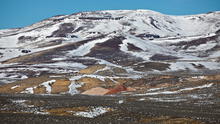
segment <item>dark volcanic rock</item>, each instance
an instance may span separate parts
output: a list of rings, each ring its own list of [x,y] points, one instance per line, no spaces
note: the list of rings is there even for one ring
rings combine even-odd
[[[47,36],[50,37],[66,37],[68,33],[71,33],[75,28],[75,26],[71,23],[63,23],[65,24],[61,24],[58,30],[54,31],[51,36]]]
[[[216,34],[220,34],[220,28],[217,32],[216,30]]]
[[[158,21],[151,17],[149,17],[150,19],[150,24],[156,28],[160,30],[160,29],[155,23],[155,22],[158,23]]]
[[[26,36],[21,36],[18,38],[19,42],[17,43],[24,43],[26,41],[32,41],[37,39],[39,37]]]
[[[169,69],[170,64],[157,62],[144,62],[146,63],[141,63],[137,65],[134,66],[134,70],[141,71],[150,71],[155,70],[164,71],[168,69]]]
[[[160,36],[155,34],[151,34],[143,33],[144,34],[140,34],[135,37],[146,38],[160,38]]]
[[[144,51],[142,49],[130,43],[127,43],[128,47],[127,45],[128,51]]]
[[[217,37],[218,36],[212,36],[210,37],[200,38],[195,40],[189,41],[183,41],[178,43],[172,44],[170,45],[172,46],[176,46],[183,47],[183,49],[187,49],[192,46],[198,46],[202,44],[205,44],[209,42],[216,41]]]
[[[121,51],[120,50],[120,45],[125,38],[121,36],[117,37],[115,37],[106,41],[106,42],[96,44],[95,47],[92,48],[90,53],[85,56],[95,57],[97,58],[106,60],[115,64],[126,65],[130,65],[143,60],[141,58],[137,58],[130,55]]]
[[[119,20],[123,18],[124,17],[118,17],[114,18],[110,17],[79,17],[79,19],[83,19],[92,20]]]
[[[28,53],[32,51],[30,50],[23,50],[20,52],[24,53]]]
[[[153,55],[151,58],[150,56],[150,60],[156,61],[160,61],[173,60],[180,59],[178,57],[167,55],[160,54],[157,54]]]
[[[204,69],[205,67],[205,66],[201,64],[195,65],[197,64],[192,63],[193,66],[198,69]]]
[[[126,37],[118,36],[120,37],[115,37],[106,41],[107,42],[102,43],[98,43],[97,46],[102,47],[104,47],[110,49],[119,50],[120,48],[120,46],[118,45],[122,44],[122,42],[125,38]]]
[[[84,29],[86,27],[78,27],[77,29],[72,32],[75,33],[80,31]]]

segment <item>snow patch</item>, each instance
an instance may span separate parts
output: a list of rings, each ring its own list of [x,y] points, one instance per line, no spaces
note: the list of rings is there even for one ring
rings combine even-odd
[[[37,87],[31,87],[27,88],[23,91],[20,93],[33,94],[34,93],[34,89]]]
[[[187,99],[176,99],[162,98],[148,98],[151,100],[161,102],[180,102],[187,101]]]
[[[28,100],[10,100],[14,103],[20,104],[26,102]]]
[[[153,88],[147,90],[149,91],[155,91],[165,88],[163,87],[159,88]]]
[[[13,89],[20,87],[20,85],[16,85],[12,87],[10,88]]]
[[[59,61],[67,59],[65,58],[54,58],[51,60],[55,61]]]
[[[120,104],[124,103],[124,100],[120,100],[119,99],[118,104]]]
[[[55,62],[57,63],[45,64],[39,64],[34,66],[45,66],[53,68],[57,67],[70,68],[81,68],[79,69],[84,68],[88,67],[80,63],[70,62],[72,63],[68,62]]]
[[[91,111],[85,112],[76,112],[74,115],[87,118],[94,118],[99,116],[109,111],[109,108],[99,107],[95,107],[90,110]]]
[[[34,114],[47,115],[51,114],[48,112],[35,111]]]
[[[143,94],[136,94],[136,96],[149,95],[158,95],[165,94],[163,95],[172,94],[176,94],[180,93],[184,91],[189,91],[199,89],[208,88],[212,86],[213,84],[212,82],[211,84],[207,84],[195,87],[186,88],[177,90],[178,91],[166,91],[152,92],[147,93]]]
[[[73,56],[83,56],[89,53],[91,48],[92,48],[96,45],[95,44],[104,42],[108,40],[110,38],[102,38],[104,39],[100,39],[92,41],[91,41],[81,46],[75,50],[69,52],[68,55]]]
[[[78,88],[83,87],[81,86],[85,83],[77,83],[74,81],[72,81],[71,84],[69,85],[69,89],[68,93],[72,95],[80,93],[79,92],[77,89]],[[72,79],[70,80],[73,80],[73,77]]]
[[[51,93],[51,85],[57,81],[55,80],[52,80],[45,82],[40,85],[41,86],[42,86],[46,87],[46,91],[47,93]]]
[[[205,79],[207,77],[203,76],[194,76],[191,78],[196,79]]]

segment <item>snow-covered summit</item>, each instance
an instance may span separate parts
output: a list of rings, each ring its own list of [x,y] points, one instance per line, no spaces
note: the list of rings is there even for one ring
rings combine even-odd
[[[0,31],[0,36],[6,36],[10,34],[13,35],[19,33],[29,33],[37,31],[38,35],[43,33],[44,38],[45,37],[50,34],[51,34],[56,30],[64,23],[72,23],[74,27],[74,30],[78,29],[77,31],[81,33],[89,32],[93,31],[94,33],[99,31],[107,33],[111,32],[116,31],[126,32],[139,34],[140,33],[147,33],[156,34],[162,36],[174,36],[178,34],[181,35],[188,36],[206,34],[214,32],[219,28],[220,12],[214,12],[206,14],[193,15],[187,16],[171,16],[148,10],[108,10],[106,11],[101,11],[85,12],[77,13],[69,15],[62,15],[53,17],[34,24],[30,26],[19,29],[9,30],[4,30]],[[83,29],[79,30],[78,28]]]

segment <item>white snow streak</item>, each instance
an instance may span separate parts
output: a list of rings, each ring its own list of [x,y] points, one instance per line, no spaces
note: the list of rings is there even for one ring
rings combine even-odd
[[[151,92],[143,94],[136,94],[136,96],[149,95],[160,95],[165,94],[163,95],[170,94],[176,94],[180,93],[184,91],[189,91],[199,89],[208,88],[212,86],[213,84],[212,82],[211,84],[207,84],[195,87],[186,88],[177,90],[178,91],[165,91]]]
[[[51,93],[51,85],[57,81],[55,80],[52,80],[45,82],[40,85],[41,86],[42,86],[46,87],[46,91],[47,93]]]
[[[95,107],[90,110],[91,111],[85,112],[77,112],[73,115],[89,118],[94,118],[103,114],[109,111],[107,110],[110,108],[99,107]]]

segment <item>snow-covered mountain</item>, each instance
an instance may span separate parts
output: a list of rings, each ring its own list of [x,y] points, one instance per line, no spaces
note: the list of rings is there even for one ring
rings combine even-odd
[[[42,65],[46,68],[51,67],[59,67],[65,70],[84,67],[95,64],[106,64],[110,66],[125,68],[129,72],[143,73],[175,71],[186,70],[197,71],[212,70],[216,70],[220,69],[220,50],[220,12],[213,12],[204,14],[184,16],[176,16],[166,15],[156,12],[148,10],[112,10],[110,11],[101,11],[74,13],[70,15],[61,15],[53,17],[23,28],[0,30],[0,57],[1,67],[9,67],[28,64],[30,68],[37,68],[31,66]],[[8,70],[1,69],[0,73],[5,74]],[[56,71],[48,69],[52,72]],[[39,71],[34,73],[40,73]]]
[[[50,123],[57,122],[62,119],[61,123],[101,123],[121,123],[133,122],[139,123],[220,123],[220,105],[219,107],[220,86],[220,12],[213,12],[199,15],[177,16],[165,15],[157,12],[146,10],[114,10],[110,11],[102,11],[75,13],[70,15],[61,15],[53,17],[23,28],[0,30],[0,122],[7,123],[27,120],[27,123],[31,119],[38,123],[42,121]]]

